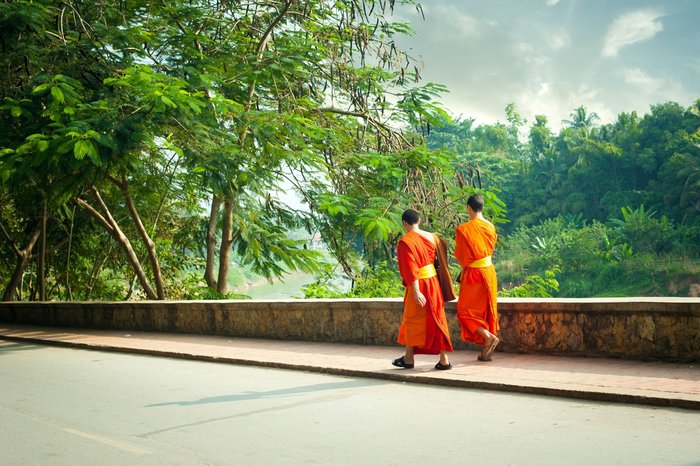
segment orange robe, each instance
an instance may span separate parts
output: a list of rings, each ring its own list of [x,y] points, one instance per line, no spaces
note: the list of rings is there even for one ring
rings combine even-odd
[[[419,289],[426,299],[425,307],[421,307],[415,299],[411,284],[416,280],[419,269],[434,262],[436,251],[436,246],[416,232],[411,231],[402,237],[397,247],[399,270],[405,287],[404,306],[404,313],[398,336],[398,343],[405,346],[413,346],[415,354],[438,354],[442,350],[453,351],[444,308],[444,300],[437,276],[419,280]]]
[[[459,295],[457,305],[457,316],[461,326],[461,336],[464,341],[482,345],[486,342],[476,331],[479,327],[483,327],[493,334],[497,334],[499,328],[497,306],[497,278],[495,269],[493,265],[481,268],[468,268],[470,264],[478,260],[493,254],[497,238],[495,227],[490,223],[477,217],[456,228],[456,239],[455,256],[462,267]]]

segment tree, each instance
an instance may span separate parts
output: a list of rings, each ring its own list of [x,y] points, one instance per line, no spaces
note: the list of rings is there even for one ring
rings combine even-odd
[[[594,123],[600,119],[596,112],[592,112],[588,113],[584,106],[579,106],[570,114],[571,120],[562,120],[562,123],[572,128],[577,130],[585,137],[590,136]]]
[[[531,160],[535,160],[552,147],[552,141],[553,135],[551,131],[547,126],[547,118],[543,115],[535,115],[535,122],[530,129],[528,137],[528,142],[530,146],[530,154]]]
[[[3,154],[0,171],[6,180],[21,185],[31,178],[44,213],[27,215],[27,224],[46,224],[46,218],[65,218],[72,225],[76,218],[50,214],[70,211],[77,203],[121,250],[144,294],[154,300],[168,296],[162,257],[175,259],[172,247],[184,246],[176,225],[192,228],[190,218],[197,217],[203,196],[210,196],[210,213],[206,225],[206,283],[225,293],[232,248],[257,272],[268,277],[280,276],[291,268],[317,269],[319,255],[286,238],[284,229],[302,226],[317,230],[325,212],[320,209],[316,192],[341,192],[327,182],[341,179],[340,161],[358,154],[404,157],[420,147],[437,117],[446,115],[433,101],[445,88],[431,84],[414,88],[419,69],[411,67],[411,58],[396,48],[392,37],[409,31],[409,25],[389,20],[397,2],[343,1],[224,2],[203,0],[160,4],[145,2],[84,4],[79,2],[16,2],[1,4],[0,17],[3,24],[4,69],[9,70],[3,89],[2,118],[8,129],[0,137]],[[288,181],[309,200],[311,212],[296,212],[269,195]],[[14,232],[8,227],[5,235],[20,263],[21,241],[8,239]],[[374,228],[364,229],[370,237],[387,225],[378,215]],[[25,249],[32,251],[37,242],[31,234]],[[65,175],[58,180],[54,176],[59,165]],[[166,218],[171,229],[160,228]]]

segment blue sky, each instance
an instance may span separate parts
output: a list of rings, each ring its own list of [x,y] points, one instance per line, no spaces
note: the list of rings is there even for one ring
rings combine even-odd
[[[411,22],[415,35],[397,41],[408,53],[423,60],[423,81],[445,84],[451,90],[441,100],[453,116],[473,117],[480,123],[505,122],[505,106],[512,101],[530,125],[537,113],[547,115],[550,128],[557,130],[579,104],[599,115],[602,123],[612,122],[620,112],[648,113],[651,105],[674,100],[687,108],[700,96],[700,0],[423,0],[422,5],[426,21],[410,6],[396,7],[395,19]]]

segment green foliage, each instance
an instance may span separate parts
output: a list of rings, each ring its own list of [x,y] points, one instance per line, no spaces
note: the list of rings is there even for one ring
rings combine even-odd
[[[402,297],[404,293],[404,287],[402,286],[400,277],[397,271],[397,266],[393,264],[388,265],[385,261],[369,269],[365,269],[360,277],[356,278],[356,283],[351,292],[353,297],[369,298],[370,297]]]
[[[637,209],[633,209],[629,207],[624,207],[621,209],[622,219],[612,219],[611,223],[617,227],[616,231],[625,242],[629,243],[632,249],[640,253],[664,253],[672,250],[676,241],[676,235],[673,225],[665,215],[660,219],[654,218],[656,212],[645,211],[644,204]]]
[[[178,299],[191,300],[246,300],[251,299],[250,296],[243,294],[230,292],[224,293],[219,293],[214,289],[201,285],[198,286],[194,283],[201,283],[201,273],[197,273],[189,276],[190,286],[183,288],[184,294]]]
[[[636,232],[647,227],[651,219],[650,239],[645,238],[641,244],[656,244],[654,238],[661,240],[676,237],[681,233],[670,224],[665,225],[669,230],[656,237],[662,223],[653,218],[653,214],[641,209],[625,209],[625,215],[629,222],[616,221],[605,224],[595,221],[590,224],[581,224],[574,218],[556,217],[531,227],[522,226],[504,238],[496,259],[499,281],[504,288],[503,296],[545,296],[542,288],[549,278],[548,271],[555,270],[558,289],[546,293],[561,297],[682,295],[686,293],[700,262],[682,250],[672,255],[662,250],[639,252],[635,244],[626,242],[637,237],[621,235],[621,229],[631,225],[630,231]]]
[[[555,274],[556,270],[546,270],[544,277],[537,275],[528,276],[522,284],[510,289],[503,289],[499,292],[499,296],[504,297],[541,297],[548,298],[556,295],[559,288],[559,283],[556,279]]]
[[[2,228],[0,283],[9,284],[25,246],[31,254],[17,289],[22,299],[37,299],[38,276],[46,275],[50,299],[129,299],[143,297],[149,281],[161,280],[168,298],[227,297],[207,290],[195,273],[213,256],[205,246],[208,223],[203,206],[225,206],[213,223],[228,225],[235,260],[247,270],[271,280],[294,270],[325,275],[324,258],[287,233],[302,228],[310,234],[320,233],[343,275],[353,281],[352,296],[401,295],[394,263],[402,210],[410,206],[423,213],[423,226],[453,241],[454,227],[466,220],[465,201],[474,191],[485,194],[487,217],[499,226],[499,275],[512,293],[556,293],[548,271],[556,270],[560,296],[581,296],[611,293],[683,293],[667,286],[674,275],[685,281],[700,250],[700,99],[687,109],[672,101],[651,106],[649,114],[621,113],[613,124],[600,124],[597,114],[579,106],[556,135],[541,114],[528,130],[514,103],[506,106],[504,123],[476,126],[471,118],[453,120],[438,100],[448,89],[434,82],[421,85],[411,57],[395,47],[394,35],[411,33],[410,24],[391,20],[395,2],[360,1],[238,2],[201,1],[75,3],[19,1],[0,3],[0,68],[4,70],[0,95],[0,220]],[[38,271],[36,237],[43,220],[47,220],[46,266]],[[293,191],[302,197],[309,211],[290,208],[271,193]],[[308,295],[342,294],[320,283],[308,288]],[[664,257],[687,257],[689,261],[665,266]],[[656,269],[638,278],[640,264]],[[114,238],[129,238],[131,251]],[[146,280],[134,280],[140,265]]]
[[[126,284],[108,295],[142,296],[129,268],[147,275],[137,281],[145,291],[148,280],[164,283],[168,296],[176,298],[195,286],[188,271],[196,266],[202,246],[202,205],[225,203],[224,221],[238,259],[255,273],[272,280],[296,269],[314,273],[319,267],[319,254],[287,236],[287,230],[302,227],[323,232],[347,275],[359,279],[360,256],[387,259],[398,234],[397,215],[407,203],[422,201],[408,192],[407,180],[416,181],[425,166],[438,181],[451,164],[444,158],[439,164],[421,144],[437,120],[447,117],[436,98],[447,89],[434,83],[417,86],[418,74],[407,71],[412,59],[394,46],[393,36],[412,32],[408,24],[391,21],[395,3],[343,1],[291,2],[278,8],[266,2],[172,2],[155,5],[143,1],[70,5],[70,16],[63,2],[13,2],[0,4],[3,50],[0,65],[7,70],[0,93],[0,176],[16,211],[5,210],[0,220],[12,226],[13,242],[29,242],[40,206],[48,203],[54,235],[69,230],[66,212],[88,232],[70,236],[71,254],[58,244],[52,261],[65,263],[66,277],[55,277],[57,282],[98,281],[107,269]],[[99,227],[121,241],[91,275],[71,271],[71,265],[99,257],[106,240]],[[269,194],[290,187],[306,197],[312,213],[294,211]],[[5,245],[5,256],[12,262],[12,249]],[[54,288],[71,294],[72,285]],[[387,99],[387,88],[400,97]],[[413,162],[417,171],[405,176]],[[16,216],[16,224],[4,214]]]
[[[382,262],[373,267],[366,267],[356,279],[354,285],[350,291],[341,291],[338,286],[329,281],[327,276],[318,280],[314,283],[306,286],[302,288],[305,298],[356,298],[391,297],[402,297],[404,292],[404,288],[397,270],[397,264],[387,264],[387,262]]]

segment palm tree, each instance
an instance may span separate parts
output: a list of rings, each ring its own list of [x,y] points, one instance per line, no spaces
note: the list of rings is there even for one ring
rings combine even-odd
[[[547,192],[551,193],[561,186],[565,178],[568,168],[566,164],[559,156],[556,150],[552,147],[548,147],[544,151],[535,161],[536,171],[535,180],[543,180],[545,184],[544,187]]]
[[[580,106],[570,114],[571,120],[562,120],[562,124],[568,125],[570,127],[578,130],[585,136],[589,136],[590,132],[594,125],[594,122],[600,120],[599,116],[595,112],[587,113],[587,112],[584,106]]]

